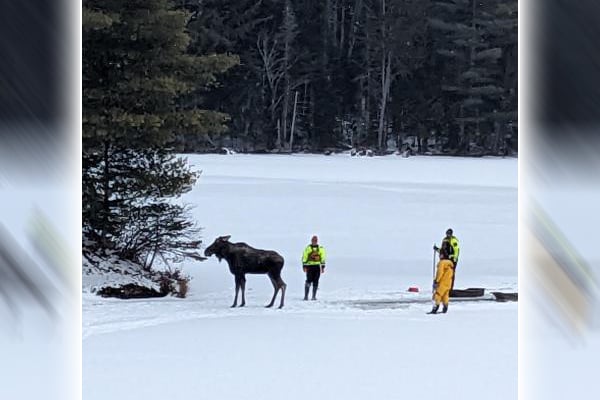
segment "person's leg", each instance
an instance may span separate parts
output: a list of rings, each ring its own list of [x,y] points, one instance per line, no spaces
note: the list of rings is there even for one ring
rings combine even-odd
[[[450,289],[451,291],[454,287],[454,285],[456,273],[456,268],[458,261],[456,261],[452,260],[454,264],[453,269],[452,279]]]
[[[310,265],[308,266],[307,267],[307,279],[305,289],[305,296],[304,300],[308,300],[308,295],[311,284],[313,287],[313,291],[314,293],[316,284],[315,266],[311,265]]]
[[[448,291],[442,296],[442,300],[443,306],[442,313],[446,313],[448,311],[449,299],[449,291]]]
[[[310,267],[306,266],[305,268],[306,276],[305,286],[304,295],[304,299],[305,301],[308,300],[308,295],[310,287],[311,281],[310,271]]]
[[[436,291],[434,294],[434,299],[433,297],[434,303],[434,304],[431,311],[427,314],[434,314],[438,312],[440,301],[441,303],[441,298],[440,294]]]
[[[316,295],[318,288],[319,284],[319,280],[321,273],[320,266],[318,265],[313,267],[314,269],[314,276],[312,292],[312,300],[316,300]]]

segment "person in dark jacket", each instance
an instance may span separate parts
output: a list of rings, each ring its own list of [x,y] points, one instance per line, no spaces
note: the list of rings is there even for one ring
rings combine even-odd
[[[457,238],[453,235],[453,231],[450,227],[446,232],[446,235],[443,239],[440,247],[434,246],[434,250],[438,252],[442,249],[444,249],[447,255],[449,260],[453,262],[454,272],[451,287],[452,291],[454,284],[455,273],[458,262],[460,250],[459,246],[459,242]]]

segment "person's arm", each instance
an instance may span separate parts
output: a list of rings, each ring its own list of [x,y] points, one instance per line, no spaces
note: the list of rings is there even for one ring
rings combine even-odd
[[[323,273],[325,272],[326,256],[326,252],[324,248],[325,247],[320,246],[319,250],[321,262],[321,273]]]
[[[303,272],[307,272],[306,264],[308,260],[308,258],[310,251],[309,246],[307,246],[304,250],[302,258],[302,264]]]
[[[443,238],[439,247],[435,244],[433,246],[434,251],[438,252],[438,254],[441,247],[442,249],[445,237],[444,240]]]
[[[302,263],[303,265],[307,263],[310,252],[310,246],[307,246],[304,250],[302,258]]]

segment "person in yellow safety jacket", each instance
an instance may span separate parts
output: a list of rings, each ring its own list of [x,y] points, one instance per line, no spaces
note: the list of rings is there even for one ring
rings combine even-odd
[[[312,284],[312,300],[316,300],[316,294],[318,287],[320,275],[325,272],[326,253],[324,248],[318,244],[318,238],[316,235],[311,237],[311,242],[305,249],[303,253],[302,260],[303,270],[306,274],[305,291],[304,300],[308,300],[308,295],[311,284]]]
[[[440,248],[445,248],[450,259],[454,265],[454,270],[456,270],[460,252],[459,243],[458,239],[453,235],[453,231],[450,227],[446,232],[446,235],[443,239],[440,247],[434,246],[434,250],[439,252]],[[452,290],[454,286],[454,279],[455,275],[454,273],[452,282],[451,289]]]
[[[432,310],[427,314],[436,314],[439,308],[441,302],[443,305],[442,313],[446,313],[448,309],[451,288],[454,272],[454,268],[453,264],[444,248],[440,249],[440,259],[437,265],[436,277],[433,283],[433,287],[434,293],[433,298],[434,304]]]

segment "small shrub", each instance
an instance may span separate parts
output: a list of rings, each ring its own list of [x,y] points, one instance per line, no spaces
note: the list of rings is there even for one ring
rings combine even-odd
[[[189,278],[185,279],[180,279],[177,281],[178,285],[178,290],[176,296],[180,298],[185,298],[187,294]]]
[[[160,272],[159,282],[161,289],[161,293],[170,294],[174,295],[180,298],[185,298],[187,294],[188,288],[188,283],[191,278],[183,274],[181,270],[177,269],[173,270],[169,268],[169,269]]]

